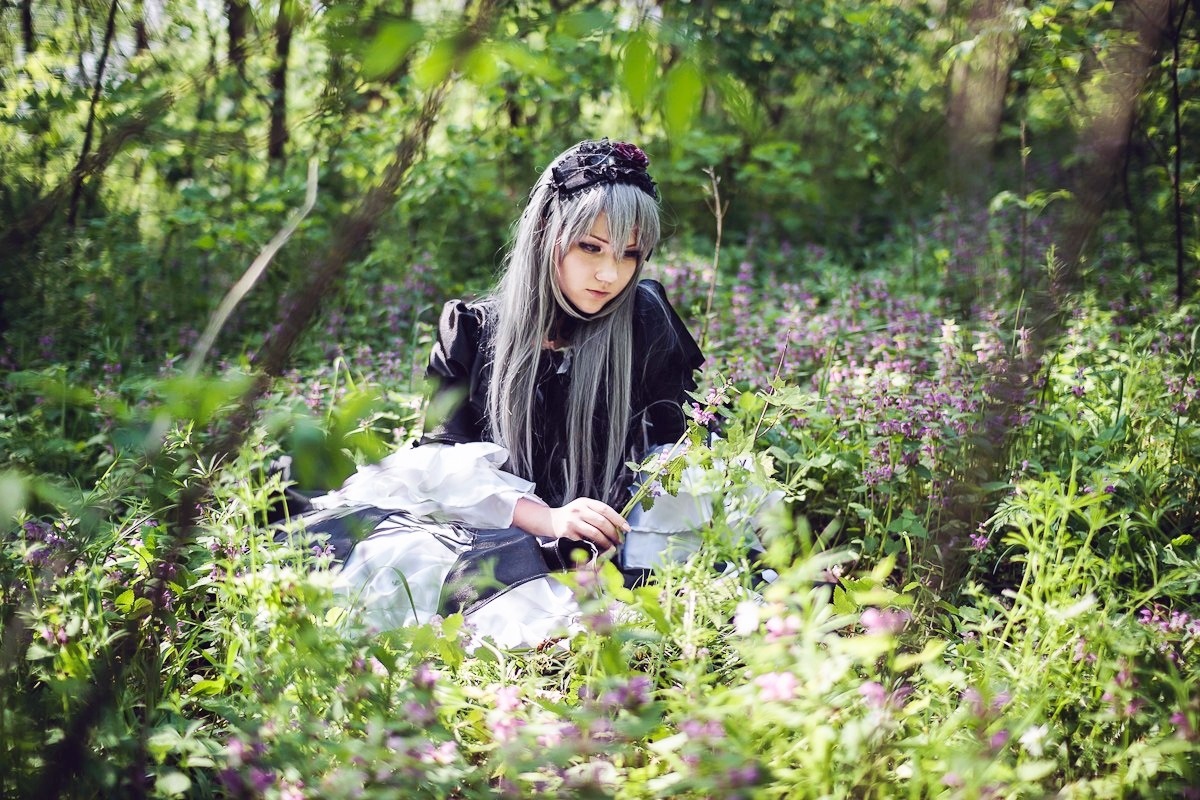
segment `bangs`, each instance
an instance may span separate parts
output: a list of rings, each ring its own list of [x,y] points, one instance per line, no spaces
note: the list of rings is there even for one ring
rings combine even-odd
[[[637,187],[624,184],[607,184],[586,192],[573,203],[562,220],[562,232],[558,243],[562,253],[581,240],[589,231],[601,213],[606,214],[611,241],[617,249],[636,236],[636,246],[643,253],[643,261],[657,245],[660,235],[658,206],[655,200]]]

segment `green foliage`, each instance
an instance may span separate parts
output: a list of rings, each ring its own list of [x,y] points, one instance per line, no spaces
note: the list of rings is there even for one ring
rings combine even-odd
[[[709,375],[691,413],[720,416],[722,436],[710,442],[698,425],[645,482],[672,491],[698,486],[720,499],[693,557],[663,566],[648,585],[628,590],[609,564],[564,575],[581,605],[581,625],[541,649],[510,651],[474,636],[459,616],[383,633],[361,630],[332,589],[327,555],[301,532],[282,540],[263,523],[284,485],[267,468],[280,453],[309,453],[318,472],[369,459],[412,437],[419,399],[390,390],[389,351],[353,347],[377,336],[374,316],[344,320],[345,356],[293,375],[267,398],[261,422],[235,462],[218,473],[193,460],[207,435],[200,424],[238,393],[236,376],[197,380],[40,371],[11,375],[1,414],[32,444],[0,489],[15,519],[0,561],[0,610],[5,624],[0,777],[6,789],[34,785],[47,751],[79,710],[84,688],[118,658],[124,679],[91,736],[89,761],[69,796],[123,793],[146,775],[151,796],[492,796],[495,792],[619,796],[925,796],[939,793],[1090,796],[1151,795],[1196,784],[1199,555],[1193,536],[1200,444],[1190,311],[1162,321],[1081,304],[1064,336],[1053,341],[1021,410],[1031,416],[1008,432],[998,481],[980,485],[970,446],[997,408],[992,368],[1020,357],[1021,329],[943,320],[890,284],[830,280],[799,317],[789,285],[777,286],[780,301],[748,303],[749,274],[720,294],[709,354],[730,373]],[[196,479],[213,481],[193,539],[178,540],[169,512],[182,487]],[[36,470],[65,463],[86,491],[33,494]],[[752,324],[788,333],[784,356],[756,353]],[[63,461],[40,442],[81,436],[88,427],[105,433]],[[694,277],[663,272],[684,309],[706,290]],[[155,457],[147,457],[147,431],[165,413],[173,420]],[[744,549],[750,520],[766,550],[757,562]],[[956,583],[940,583],[955,552],[965,561]],[[763,568],[779,575],[769,586],[757,581]]]
[[[1110,3],[1053,2],[1011,9],[1020,44],[999,139],[993,200],[982,213],[941,199],[945,66],[966,53],[967,4],[944,12],[904,3],[667,3],[649,17],[625,3],[504,3],[495,36],[464,54],[459,19],[374,0],[297,16],[288,90],[289,160],[266,162],[274,5],[259,8],[241,69],[221,51],[225,20],[166,3],[148,55],[115,49],[100,87],[90,154],[110,158],[69,198],[87,127],[107,7],[35,5],[32,52],[14,13],[0,27],[0,214],[4,252],[0,406],[0,796],[29,796],[95,688],[107,692],[68,796],[232,797],[771,796],[1172,797],[1197,784],[1200,431],[1195,307],[1163,312],[1164,277],[1175,254],[1174,201],[1195,196],[1193,39],[1158,61],[1143,100],[1129,169],[1132,210],[1107,223],[1082,294],[1067,301],[1064,328],[1035,343],[1028,309],[1041,263],[1054,267],[1055,218],[1095,69],[1120,44]],[[583,609],[579,627],[537,650],[510,652],[478,639],[458,616],[396,631],[361,631],[333,591],[327,554],[301,532],[279,538],[266,522],[285,488],[273,462],[288,453],[301,489],[333,488],[353,469],[415,439],[424,412],[421,379],[439,303],[480,288],[498,263],[508,227],[548,156],[581,137],[635,138],[650,152],[676,240],[649,265],[706,345],[710,371],[690,413],[720,419],[720,440],[693,425],[675,455],[652,468],[637,504],[697,481],[718,498],[697,553],[627,590],[609,564],[565,575]],[[285,291],[307,275],[386,164],[428,91],[463,57],[446,112],[380,228],[351,255],[352,265],[294,355],[297,367],[268,392],[243,451],[223,465],[202,458],[248,385],[252,350],[276,320]],[[320,161],[318,204],[221,335],[213,371],[188,378],[177,371],[212,309],[301,200],[306,156]],[[709,235],[708,166],[728,202],[723,271],[678,254]],[[971,284],[968,307],[948,312],[938,296],[949,275]],[[181,500],[199,483],[212,487],[191,530]],[[36,231],[25,227],[46,197],[51,212]],[[754,528],[766,551],[753,560],[744,545]],[[141,6],[117,16],[125,42]],[[1194,262],[1196,231],[1186,229],[1183,252]],[[714,280],[716,314],[702,320]]]

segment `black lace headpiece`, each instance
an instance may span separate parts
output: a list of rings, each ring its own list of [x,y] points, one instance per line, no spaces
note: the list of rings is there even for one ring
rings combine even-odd
[[[647,172],[649,157],[635,145],[623,142],[611,142],[606,138],[596,141],[583,141],[552,170],[551,184],[560,198],[569,198],[596,185],[620,183],[635,186],[653,198],[658,199],[656,184]]]

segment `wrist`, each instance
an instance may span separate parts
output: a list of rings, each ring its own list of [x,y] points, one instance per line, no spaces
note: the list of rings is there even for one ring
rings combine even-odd
[[[547,505],[526,497],[521,497],[514,508],[513,524],[530,534],[537,536],[553,537],[553,531],[551,523],[551,510]]]

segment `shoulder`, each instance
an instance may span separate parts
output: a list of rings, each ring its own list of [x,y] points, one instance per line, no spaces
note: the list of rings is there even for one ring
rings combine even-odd
[[[444,304],[439,318],[437,339],[431,357],[431,370],[443,374],[448,374],[456,371],[452,365],[457,364],[459,368],[472,366],[487,337],[492,316],[487,302],[452,299]]]
[[[638,283],[634,298],[635,310],[642,312],[657,308],[670,307],[666,291],[662,284],[657,280],[649,278],[643,278]]]
[[[683,326],[669,300],[665,289],[661,283],[652,279],[644,279],[639,282],[633,297],[634,309],[634,323],[637,333],[650,334],[671,331]]]
[[[451,337],[465,333],[476,334],[483,329],[489,316],[487,304],[481,301],[472,301],[461,299],[451,299],[444,303],[439,319],[439,335],[445,337],[448,333]]]

